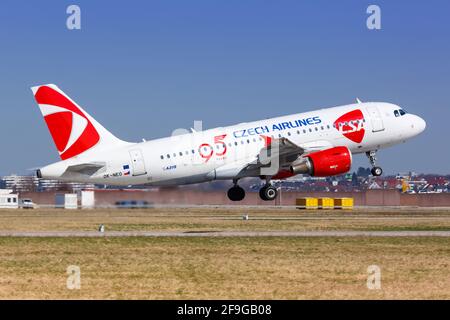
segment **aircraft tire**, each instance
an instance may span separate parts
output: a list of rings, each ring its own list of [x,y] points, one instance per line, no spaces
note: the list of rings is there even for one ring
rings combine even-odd
[[[278,194],[278,192],[276,188],[272,186],[268,185],[270,186],[265,186],[260,189],[259,194],[261,199],[265,201],[271,201],[275,200]]]
[[[229,199],[232,201],[240,201],[244,199],[245,197],[245,190],[242,188],[238,186],[235,186],[229,189],[227,194]]]
[[[380,167],[373,167],[371,170],[372,175],[375,176],[381,176],[383,172],[382,168]]]

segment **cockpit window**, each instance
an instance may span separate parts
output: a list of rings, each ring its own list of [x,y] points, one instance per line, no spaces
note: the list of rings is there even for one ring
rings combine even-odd
[[[395,117],[397,117],[405,115],[407,113],[402,109],[397,109],[399,110],[395,110],[394,113]]]

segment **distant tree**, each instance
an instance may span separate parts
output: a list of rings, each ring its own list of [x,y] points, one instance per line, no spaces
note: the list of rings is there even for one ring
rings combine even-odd
[[[354,172],[353,171],[352,178],[352,186],[357,186],[359,185],[358,178],[357,174]]]
[[[363,177],[367,178],[371,173],[371,169],[369,168],[359,167],[356,174],[358,175],[356,176]]]

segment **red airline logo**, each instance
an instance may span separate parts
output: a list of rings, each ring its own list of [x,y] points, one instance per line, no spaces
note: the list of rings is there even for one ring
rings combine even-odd
[[[364,126],[363,128],[364,122],[364,117],[362,111],[358,109],[347,113],[338,118],[334,123],[334,127],[340,132],[347,138],[356,143],[361,143],[364,137],[365,131]]]
[[[45,86],[41,86],[35,94],[35,98],[40,107],[47,125],[62,159],[63,160],[76,156],[94,146],[98,142],[100,138],[98,133],[93,125],[82,111],[66,97],[51,87]]]

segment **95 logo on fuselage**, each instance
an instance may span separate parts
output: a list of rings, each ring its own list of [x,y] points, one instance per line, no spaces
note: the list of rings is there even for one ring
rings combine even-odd
[[[224,135],[219,135],[214,137],[214,143],[212,144],[207,143],[203,143],[199,146],[198,150],[200,157],[204,159],[206,164],[214,155],[217,157],[217,161],[223,159],[227,151],[227,146],[225,142],[223,141],[227,135],[228,134],[222,134]]]

